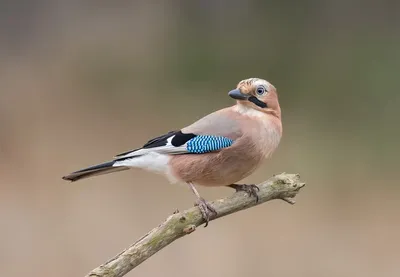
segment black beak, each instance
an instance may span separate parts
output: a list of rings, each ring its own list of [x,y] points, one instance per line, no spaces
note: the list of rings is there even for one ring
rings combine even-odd
[[[246,100],[250,97],[248,95],[244,94],[238,89],[233,89],[235,90],[232,90],[227,94],[234,99],[239,100]]]

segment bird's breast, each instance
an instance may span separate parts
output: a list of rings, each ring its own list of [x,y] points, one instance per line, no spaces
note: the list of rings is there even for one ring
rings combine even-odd
[[[270,119],[260,124],[261,125],[258,129],[258,135],[255,135],[255,137],[258,137],[259,142],[258,146],[264,157],[268,157],[275,151],[279,144],[281,139],[282,133],[282,128],[280,120],[274,118],[270,118]]]

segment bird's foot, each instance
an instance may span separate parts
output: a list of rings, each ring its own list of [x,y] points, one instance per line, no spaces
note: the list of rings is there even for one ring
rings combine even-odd
[[[259,197],[257,193],[260,190],[258,186],[254,184],[248,184],[250,185],[244,184],[232,184],[228,186],[236,190],[236,192],[242,191],[246,192],[249,196],[252,196],[256,198],[256,203],[258,203],[259,199]]]
[[[217,213],[215,209],[202,198],[200,198],[196,201],[195,205],[198,206],[201,212],[203,218],[206,222],[204,227],[207,227],[209,222],[211,218],[212,217],[217,215]]]

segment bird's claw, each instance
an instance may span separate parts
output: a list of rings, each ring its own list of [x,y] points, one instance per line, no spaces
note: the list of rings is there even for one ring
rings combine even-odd
[[[257,192],[261,191],[260,190],[258,186],[254,184],[248,184],[250,185],[244,184],[233,184],[229,186],[233,188],[237,191],[236,192],[242,191],[246,192],[249,196],[252,196],[256,198],[256,203],[258,203],[259,199]]]
[[[203,218],[206,222],[204,226],[205,227],[207,227],[209,222],[211,218],[212,217],[217,215],[217,213],[215,209],[202,198],[200,198],[196,201],[195,205],[198,206],[201,212]]]

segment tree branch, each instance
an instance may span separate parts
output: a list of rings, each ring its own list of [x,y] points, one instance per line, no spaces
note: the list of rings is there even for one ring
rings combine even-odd
[[[195,231],[198,226],[205,223],[198,208],[194,207],[182,212],[176,211],[173,215],[169,216],[165,221],[142,237],[132,245],[113,258],[89,273],[86,277],[118,277],[123,276],[156,253],[177,239],[182,237]],[[217,212],[217,216],[211,219],[212,220],[228,215],[235,212],[249,208],[274,199],[280,199],[292,204],[296,203],[293,199],[305,184],[300,182],[300,176],[297,174],[289,174],[283,173],[274,176],[268,180],[258,185],[260,189],[258,193],[260,202],[256,203],[254,197],[250,197],[244,192],[238,192],[226,198],[210,202]]]

